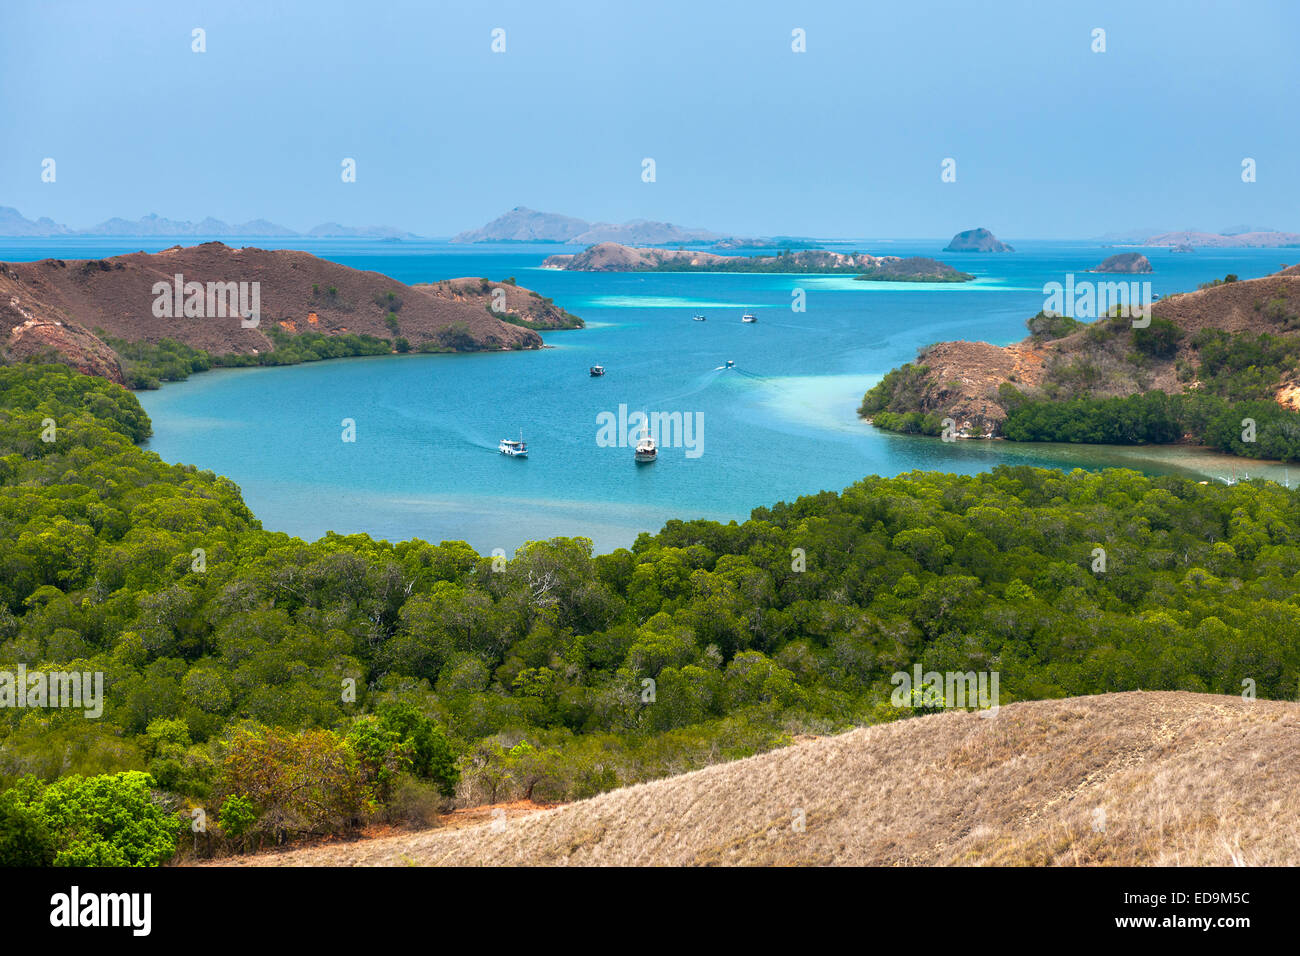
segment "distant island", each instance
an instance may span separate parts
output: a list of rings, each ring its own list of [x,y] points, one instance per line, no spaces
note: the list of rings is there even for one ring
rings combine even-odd
[[[748,249],[778,249],[782,250],[797,249],[821,249],[823,244],[811,238],[781,236],[768,238],[752,237],[731,237],[712,243],[710,247],[715,250]]]
[[[412,287],[376,272],[356,270],[300,251],[231,248],[217,241],[190,247],[176,246],[155,254],[135,253],[98,260],[47,259],[35,262],[0,263],[0,362],[49,358],[129,387],[148,388],[213,366],[276,365],[351,355],[537,349],[544,345],[538,331],[581,327],[583,322],[541,295],[516,285],[512,278],[497,282],[477,276]],[[251,306],[257,313],[257,324],[245,328],[240,311]]]
[[[349,227],[334,223],[321,224],[303,234],[262,218],[234,225],[210,217],[197,222],[171,220],[152,213],[134,221],[115,217],[85,229],[73,229],[45,217],[35,220],[27,219],[14,207],[0,207],[0,237],[15,238],[81,237],[104,236],[121,237],[212,238],[358,238],[417,239],[417,235],[387,226]]]
[[[880,257],[856,253],[847,254],[821,250],[788,250],[773,256],[726,256],[702,251],[670,250],[658,248],[635,248],[611,242],[595,244],[581,253],[548,256],[542,263],[543,268],[595,272],[703,272],[847,274],[866,281],[963,282],[976,278],[933,259],[918,257],[903,258],[892,256]]]
[[[1015,251],[1013,247],[1001,241],[988,230],[982,227],[961,232],[955,235],[948,245],[942,250],[946,252],[993,252],[998,253]]]
[[[539,242],[587,245],[604,242],[654,245],[661,244],[710,243],[727,238],[721,234],[701,229],[687,229],[668,223],[639,219],[620,224],[596,223],[557,214],[541,212],[519,205],[480,228],[463,232],[452,238],[453,243],[509,242]]]
[[[1260,231],[1226,234],[1191,231],[1178,231],[1149,236],[1141,245],[1152,246],[1170,246],[1182,251],[1188,247],[1203,248],[1282,248],[1300,246],[1300,233],[1272,231]]]
[[[1111,256],[1106,259],[1091,271],[1098,273],[1119,273],[1128,274],[1151,273],[1153,269],[1150,262],[1145,255],[1137,253],[1124,253]]]

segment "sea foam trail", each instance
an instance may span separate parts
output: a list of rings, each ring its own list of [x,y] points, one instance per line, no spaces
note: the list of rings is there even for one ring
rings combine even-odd
[[[725,370],[725,366],[719,366],[695,378],[686,389],[666,396],[660,396],[653,399],[651,404],[663,409],[673,402],[699,393],[709,387],[716,379],[719,371]]]

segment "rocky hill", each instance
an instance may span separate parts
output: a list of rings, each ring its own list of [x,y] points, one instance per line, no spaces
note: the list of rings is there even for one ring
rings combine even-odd
[[[0,349],[13,360],[52,349],[62,360],[83,371],[123,381],[116,355],[94,332],[99,329],[109,338],[152,344],[167,338],[216,354],[264,352],[275,347],[265,331],[273,326],[289,333],[366,334],[387,340],[402,335],[416,348],[453,328],[455,349],[539,349],[543,343],[534,328],[572,327],[571,317],[541,301],[528,312],[531,325],[491,316],[479,294],[456,294],[434,287],[427,291],[404,284],[379,273],[357,270],[298,251],[231,248],[217,241],[191,247],[175,247],[155,254],[137,253],[100,260],[46,260],[24,263],[0,263]],[[219,293],[213,310],[207,293],[212,283],[246,283],[250,302],[255,282],[260,309],[259,326],[247,329],[236,314],[218,315],[226,300]],[[177,275],[203,285],[202,307],[205,317],[186,316],[171,291]],[[530,300],[528,289],[510,289],[506,302]],[[472,279],[457,282],[478,285],[488,280]]]
[[[982,342],[941,342],[920,350],[916,361],[894,371],[864,401],[863,415],[881,412],[952,416],[962,437],[994,437],[1008,413],[998,392],[1008,382],[1027,397],[1124,396],[1155,390],[1171,393],[1201,389],[1206,366],[1197,346],[1201,330],[1220,330],[1231,338],[1268,335],[1300,345],[1300,266],[1293,266],[1273,275],[1252,280],[1217,282],[1194,292],[1172,295],[1153,303],[1151,320],[1155,331],[1132,329],[1132,319],[1102,320],[1088,324],[1040,315],[1029,321],[1032,334],[1021,342],[1001,347]],[[1300,407],[1300,368],[1283,369],[1273,388],[1274,398],[1284,407]],[[1138,340],[1154,341],[1156,346],[1143,352]]]
[[[472,304],[492,312],[503,320],[536,330],[555,330],[583,328],[583,321],[555,304],[551,299],[510,282],[493,282],[485,278],[471,277],[416,284],[411,288],[443,300]],[[504,303],[504,308],[494,309],[494,299]]]
[[[1300,704],[1181,692],[1129,693],[1004,705],[994,718],[960,710],[869,727],[835,737],[811,738],[774,752],[620,790],[548,811],[509,818],[503,827],[486,824],[220,860],[220,864],[337,866],[430,865],[458,866],[905,865],[1207,865],[1300,865],[1300,762],[1295,757]]]
[[[1014,248],[1008,244],[1001,241],[988,230],[982,227],[957,233],[943,251],[948,252],[1014,252]]]
[[[584,220],[553,213],[545,213],[519,205],[479,228],[462,232],[450,239],[455,243],[500,242],[567,242],[590,228],[590,224]]]
[[[1124,253],[1111,256],[1106,259],[1095,268],[1092,272],[1103,273],[1136,274],[1151,273],[1153,269],[1147,257],[1138,253]]]

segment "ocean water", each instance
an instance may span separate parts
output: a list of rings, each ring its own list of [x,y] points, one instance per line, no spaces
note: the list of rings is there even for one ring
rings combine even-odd
[[[883,254],[936,256],[978,276],[968,284],[865,283],[838,276],[563,272],[539,268],[543,257],[568,247],[536,245],[458,246],[440,242],[306,241],[297,239],[251,245],[301,248],[346,265],[378,271],[408,283],[469,275],[512,276],[588,321],[587,329],[545,334],[547,350],[525,353],[359,358],[273,369],[217,370],[138,396],[155,424],[149,447],[170,462],[187,462],[231,477],[265,526],[313,540],[330,530],[400,539],[465,540],[483,553],[557,535],[586,535],[600,552],[623,546],[672,518],[744,519],[754,507],[826,489],[838,490],[869,474],[894,475],[916,469],[971,473],[1005,462],[1067,468],[1121,465],[1153,473],[1181,473],[1209,478],[1245,473],[1283,479],[1284,469],[1176,448],[1122,448],[941,441],[882,433],[860,422],[854,413],[865,389],[932,341],[958,339],[1009,343],[1025,336],[1024,321],[1044,306],[1043,283],[1081,274],[1118,250],[1080,242],[1016,242],[1016,254],[940,254],[944,241],[863,240],[834,247]],[[1187,290],[1230,271],[1250,279],[1300,258],[1300,249],[1169,252],[1145,250],[1156,271],[1146,279],[1158,295]],[[631,411],[677,413],[702,427],[697,448],[665,447],[653,465],[637,467],[630,448],[598,442],[601,416],[618,416],[620,405]],[[73,258],[166,248],[176,240],[0,240],[0,259]],[[523,433],[531,457],[514,461],[496,453],[497,440]],[[355,421],[356,442],[343,442],[343,419]],[[792,292],[804,290],[806,311],[792,311]],[[587,374],[597,362],[609,370],[601,379]],[[740,323],[746,310],[758,316],[757,324]]]

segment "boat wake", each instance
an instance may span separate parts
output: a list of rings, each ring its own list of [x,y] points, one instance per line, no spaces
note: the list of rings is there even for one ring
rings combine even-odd
[[[670,395],[656,398],[652,404],[662,408],[677,400],[694,395],[709,387],[717,377],[717,372],[724,370],[726,366],[721,366],[707,372],[693,380],[691,384],[683,390]]]

